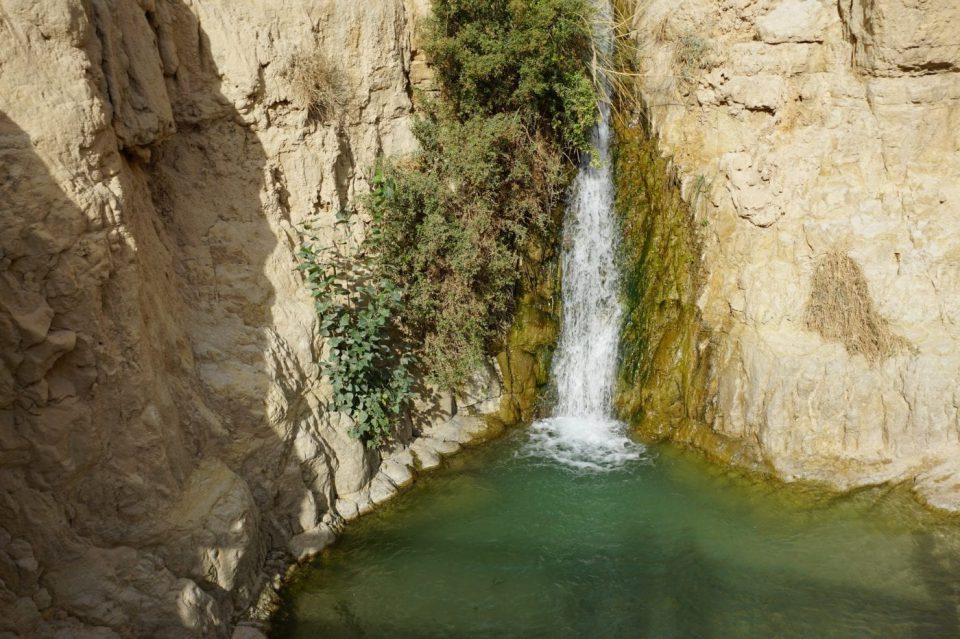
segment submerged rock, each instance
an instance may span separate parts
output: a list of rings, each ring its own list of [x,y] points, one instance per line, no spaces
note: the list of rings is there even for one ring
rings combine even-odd
[[[320,525],[315,528],[292,537],[288,543],[288,549],[297,562],[319,553],[325,548],[335,541],[336,535],[327,525]]]

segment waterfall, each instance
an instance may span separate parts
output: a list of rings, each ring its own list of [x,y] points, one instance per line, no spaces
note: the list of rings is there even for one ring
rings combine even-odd
[[[558,398],[553,417],[533,423],[529,451],[577,468],[593,470],[610,469],[641,455],[643,448],[625,436],[625,426],[611,417],[616,374],[622,311],[619,298],[620,286],[616,259],[619,228],[613,212],[614,188],[610,154],[611,130],[609,105],[603,102],[599,105],[599,120],[592,133],[592,141],[598,159],[585,158],[573,185],[564,220],[562,270],[563,323],[552,370]],[[597,36],[599,47],[611,47],[610,33],[601,31]]]
[[[608,105],[601,105],[601,119],[593,132],[593,143],[599,155],[600,164],[584,164],[573,186],[573,194],[564,219],[564,250],[562,258],[563,324],[552,373],[558,392],[557,414],[565,416],[587,418],[608,417],[611,411],[622,312],[619,299],[619,278],[616,262],[618,228],[613,213],[613,183],[609,158],[610,127]]]

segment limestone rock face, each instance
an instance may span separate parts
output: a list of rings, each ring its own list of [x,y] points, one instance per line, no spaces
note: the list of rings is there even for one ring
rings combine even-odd
[[[946,0],[927,2],[912,0],[842,0],[838,3],[848,36],[852,43],[857,68],[871,75],[893,77],[906,74],[922,74],[960,71],[960,32],[954,27],[960,16],[960,4]]]
[[[958,486],[953,471],[960,462],[960,415],[956,381],[960,375],[960,32],[955,27],[960,7],[954,0],[843,0],[839,3],[802,0],[732,2],[652,0],[635,17],[643,66],[640,83],[662,151],[671,157],[692,207],[703,250],[700,306],[707,341],[699,346],[708,359],[710,386],[701,418],[720,437],[702,441],[733,441],[782,478],[823,480],[841,487],[916,478],[918,492],[934,504],[958,503],[945,495]],[[832,291],[855,290],[855,297],[811,311],[811,299]],[[813,291],[818,267],[831,264],[854,265],[829,275],[837,285]]]
[[[323,547],[343,516],[335,508],[339,496],[367,489],[379,470],[381,456],[346,438],[341,418],[324,410],[327,391],[315,364],[321,347],[312,304],[296,271],[297,227],[309,217],[323,225],[366,188],[377,155],[411,152],[412,85],[429,82],[429,71],[412,41],[415,23],[428,7],[426,2],[327,0],[244,3],[222,0],[0,0],[0,636],[229,636],[236,619],[255,599],[265,579],[263,564],[279,552],[303,553]],[[298,58],[315,60],[323,75],[313,80],[337,91],[334,108],[320,110],[298,103],[294,87]],[[405,468],[392,467],[390,476],[402,481]]]

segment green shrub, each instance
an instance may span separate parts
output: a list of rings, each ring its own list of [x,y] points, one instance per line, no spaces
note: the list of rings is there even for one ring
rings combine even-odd
[[[392,281],[370,272],[363,261],[345,253],[337,242],[327,246],[322,245],[306,226],[301,234],[301,245],[298,253],[301,269],[313,298],[328,352],[321,368],[332,384],[332,409],[349,415],[353,422],[349,435],[362,440],[370,447],[380,447],[391,440],[396,422],[400,418],[412,394],[411,355],[401,340],[396,340],[396,319],[403,299],[402,292]]]
[[[514,287],[517,281],[522,249],[530,231],[546,231],[551,206],[556,206],[564,173],[556,153],[545,152],[545,142],[532,141],[516,115],[477,116],[463,123],[436,114],[417,123],[416,133],[423,150],[409,165],[385,165],[378,174],[371,203],[382,232],[380,270],[387,277],[402,284],[408,296],[402,314],[411,337],[423,343],[423,362],[432,380],[443,386],[456,386],[481,364],[489,341],[512,310]]]
[[[587,0],[436,0],[426,32],[425,50],[433,65],[444,97],[460,120],[505,113],[518,114],[529,128],[539,130],[566,150],[582,152],[590,150],[590,132],[596,121],[596,94],[588,61],[592,53],[591,21],[593,12]]]
[[[596,98],[590,66],[591,30],[588,0],[436,0],[425,35],[425,49],[437,72],[438,97],[424,102],[414,132],[421,150],[403,161],[385,161],[378,167],[366,208],[371,212],[370,225],[359,261],[332,260],[306,241],[299,256],[328,340],[329,353],[323,368],[334,386],[334,407],[354,417],[354,434],[375,446],[387,440],[410,395],[413,344],[421,371],[441,387],[457,387],[480,366],[491,345],[510,319],[526,246],[531,234],[556,234],[555,212],[581,155],[590,152],[590,132],[596,120]]]
[[[378,172],[369,206],[383,234],[377,249],[380,271],[407,291],[402,320],[411,339],[423,344],[422,361],[432,381],[444,387],[458,386],[478,366],[510,316],[525,244],[530,233],[551,233],[551,210],[560,205],[578,156],[590,151],[589,134],[596,121],[597,94],[593,87],[588,60],[592,48],[587,0],[436,0],[424,46],[435,67],[441,96],[425,104],[414,131],[421,150],[403,163],[385,163]]]

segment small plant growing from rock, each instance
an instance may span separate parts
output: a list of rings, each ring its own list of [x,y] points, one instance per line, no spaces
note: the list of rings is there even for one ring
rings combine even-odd
[[[403,301],[402,291],[390,280],[376,275],[364,259],[344,249],[351,234],[342,217],[334,231],[335,240],[325,246],[307,224],[302,230],[299,268],[305,279],[316,309],[322,334],[326,338],[327,356],[320,366],[332,385],[331,409],[349,415],[353,422],[349,435],[363,441],[371,448],[382,447],[392,439],[397,421],[402,418],[412,394],[412,357],[403,340],[397,339],[396,318]]]
[[[303,110],[322,121],[331,119],[344,107],[346,94],[341,73],[334,66],[326,55],[318,48],[311,48],[297,52],[291,57],[283,73],[291,100],[295,107]]]
[[[705,59],[711,48],[710,43],[698,35],[689,33],[681,36],[676,40],[674,56],[679,70],[678,75],[678,81],[686,87],[692,87],[698,82],[700,71],[704,68]]]

